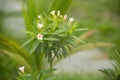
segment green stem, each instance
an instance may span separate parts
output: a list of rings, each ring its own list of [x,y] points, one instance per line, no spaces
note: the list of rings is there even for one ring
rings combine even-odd
[[[53,62],[52,54],[51,52],[51,56],[50,65],[50,69],[52,69],[53,65],[52,66]]]

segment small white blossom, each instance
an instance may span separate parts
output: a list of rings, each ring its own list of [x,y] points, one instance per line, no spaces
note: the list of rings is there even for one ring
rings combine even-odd
[[[43,35],[39,33],[38,32],[37,39],[39,40],[43,40]]]
[[[54,17],[55,14],[55,11],[53,11],[55,10],[51,11],[51,13]]]
[[[65,14],[64,16],[64,20],[66,20],[67,19],[67,15]]]
[[[41,29],[43,26],[43,24],[38,23],[38,27],[37,25],[38,29]]]
[[[40,19],[41,17],[39,14],[37,18]]]
[[[24,66],[20,66],[22,67],[19,67],[19,69],[23,74],[24,72]]]
[[[69,18],[70,23],[74,21],[74,19],[73,18]]]
[[[58,11],[57,14],[57,16],[60,16],[60,11]]]

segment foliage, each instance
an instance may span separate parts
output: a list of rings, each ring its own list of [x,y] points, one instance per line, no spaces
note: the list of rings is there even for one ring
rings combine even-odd
[[[55,10],[60,10],[62,14],[66,13],[68,11],[68,7],[69,8],[72,1],[73,0],[66,0],[68,1],[62,0],[51,0],[53,1],[47,0],[25,0],[27,1],[22,1],[22,11],[23,13],[26,30],[29,30],[29,27],[32,26],[33,21],[34,23],[34,18],[38,16],[37,15],[44,13],[46,14],[47,13],[54,9]],[[41,55],[40,57],[36,55],[35,57],[36,59],[36,64],[37,62],[38,66],[43,66],[41,65],[43,58]],[[37,47],[36,44],[38,43],[37,41],[34,47],[34,49],[31,50],[31,53],[34,51],[35,47]]]
[[[71,46],[75,46],[75,44],[74,40],[79,40],[80,42],[84,42],[78,38],[77,37],[76,33],[82,30],[87,30],[85,29],[78,28],[79,25],[78,24],[75,20],[75,23],[73,18],[71,18],[67,19],[67,15],[61,15],[59,10],[58,12],[57,10],[57,14],[56,15],[56,11],[51,11],[51,14],[48,14],[48,15],[44,13],[43,15],[39,15],[37,19],[35,19],[32,26],[31,25],[27,31],[26,31],[28,35],[28,40],[22,45],[24,46],[29,45],[30,48],[30,53],[40,54],[41,56],[41,54],[45,55],[45,59],[46,57],[49,63],[50,63],[50,67],[52,67],[52,63],[55,58],[60,58],[62,56],[66,57],[67,55],[68,57],[68,50],[71,51]],[[32,45],[30,47],[29,43],[30,44]]]
[[[101,69],[100,71],[104,73],[104,74],[108,76],[109,80],[120,80],[120,54],[116,52],[116,53],[112,55],[113,59],[115,63],[113,63],[113,65],[114,69]]]
[[[66,0],[68,1],[64,0],[24,0],[26,1],[22,1],[22,9],[25,23],[26,27],[27,30],[28,28],[28,27],[32,25],[33,22],[35,17],[37,17],[37,15],[44,13],[48,13],[52,10],[60,10],[62,14],[65,14],[68,10],[72,1],[73,0]]]
[[[33,61],[31,60],[32,58],[25,50],[21,48],[21,46],[14,41],[10,39],[9,39],[6,37],[2,35],[0,35],[1,39],[0,37],[0,45],[1,43],[0,47],[0,51],[1,55],[2,53],[7,55],[11,57],[13,59],[20,65],[25,65],[29,71],[33,69],[30,68],[34,65],[34,66],[36,65],[32,63],[35,63],[33,59]]]
[[[45,70],[38,73],[38,72],[30,74],[24,73],[19,72],[19,76],[17,80],[55,80],[55,76],[51,74],[54,70],[55,72],[55,69],[48,69],[50,70]]]
[[[26,68],[27,72],[30,72],[35,70],[36,69],[41,70],[43,65],[42,63],[42,59],[43,61],[42,55],[40,56],[32,54],[30,55],[27,53],[29,52],[22,48],[21,49],[21,45],[16,42],[16,41],[11,39],[11,37],[6,36],[5,36],[4,32],[3,34],[0,34],[0,55],[5,54],[4,59],[4,60],[9,59],[6,56],[6,55],[10,57],[12,59],[16,61],[18,63],[16,64],[17,66],[24,65]],[[68,12],[67,11],[70,5],[72,0],[67,0],[67,2],[64,0],[51,0],[53,1],[49,0],[22,0],[22,7],[24,18],[25,24],[26,22],[26,28],[27,30],[27,26],[31,26],[32,21],[33,23],[33,18],[37,16],[39,14],[43,12],[47,12],[51,10],[52,9],[57,10],[57,9],[61,10],[62,13]],[[0,24],[0,31],[3,32],[5,31],[2,29],[3,25],[3,18],[6,17],[6,14],[8,15],[7,16],[12,16],[17,14],[15,13],[16,14],[12,13],[8,14],[9,13],[3,12],[0,11],[0,17],[1,15]],[[61,7],[62,5],[62,9]],[[11,34],[9,35],[11,36]],[[4,77],[3,75],[2,77]],[[12,66],[12,63],[11,64]],[[1,65],[2,67],[2,64]]]
[[[99,15],[101,18],[100,14],[103,14],[101,13],[100,12],[107,12],[105,11],[101,11],[102,7],[103,6],[98,6],[102,4],[98,4],[97,7],[92,6],[96,4],[96,1],[93,0],[94,4],[93,3],[91,8],[89,4],[88,3],[90,3],[91,5],[92,1],[88,2],[83,0],[84,2],[81,0],[80,4],[76,3],[80,6],[77,7],[82,10],[75,11],[73,11],[77,9],[72,9],[71,12],[72,10],[74,14],[78,14],[80,15],[78,11],[79,11],[85,15],[87,15],[87,20],[86,20],[77,16],[78,19],[81,19],[81,23],[86,25],[82,25],[87,27],[91,26],[95,26],[94,25],[99,27],[99,23],[102,24],[103,28],[103,29],[100,30],[101,34],[102,32],[104,36],[99,35],[96,36],[97,38],[92,37],[93,43],[89,43],[85,45],[87,46],[76,46],[77,48],[75,49],[79,50],[93,47],[104,46],[104,42],[102,46],[101,43],[102,42],[96,43],[94,41],[99,41],[104,39],[107,40],[105,39],[114,40],[113,39],[113,38],[111,39],[111,34],[112,34],[116,37],[115,42],[116,40],[116,44],[118,44],[118,48],[119,48],[119,44],[118,43],[120,42],[119,37],[116,36],[120,34],[117,33],[113,34],[113,32],[116,32],[110,29],[111,30],[109,30],[108,29],[111,24],[107,25],[109,24],[104,25],[103,22],[101,22],[99,17],[95,15]],[[3,53],[9,56],[16,61],[18,65],[25,65],[27,71],[32,71],[38,68],[41,70],[41,67],[43,64],[41,66],[42,58],[43,60],[42,56],[38,56],[36,53],[35,55],[33,54],[29,55],[27,51],[20,47],[20,43],[19,45],[16,41],[10,39],[12,38],[8,37],[10,38],[3,36],[5,35],[0,35],[0,57],[2,52]],[[65,12],[66,14],[69,4],[70,6],[71,0],[53,0],[55,1],[49,0],[26,0],[26,2],[22,4],[23,6],[23,12],[26,25],[26,29],[30,26],[31,26],[33,21],[36,16],[44,12],[50,13],[48,12],[52,10],[54,10],[53,9],[58,11],[59,9],[63,15]],[[1,17],[0,22],[1,20],[0,28],[0,32],[2,30],[1,27],[3,23],[1,23],[3,19]],[[86,14],[82,11],[86,11],[84,10],[88,11],[88,14]],[[110,32],[110,35],[106,35],[107,33],[108,30]],[[38,4],[33,4],[36,2],[34,1],[40,1],[36,3]],[[87,2],[87,4],[86,6],[84,3],[85,2]],[[104,18],[102,18],[102,21],[104,21]],[[86,38],[86,40],[91,40],[87,38]],[[22,56],[24,55],[28,56],[26,57]],[[6,56],[4,57],[5,59],[3,60],[6,60]],[[83,6],[80,8],[80,7],[82,4]],[[108,28],[104,28],[107,26],[108,26]],[[39,10],[38,8],[37,6],[39,6]],[[117,28],[118,32],[119,32],[119,28],[118,30]],[[106,46],[109,46],[109,42],[108,45]],[[103,2],[104,2],[105,1],[100,1]],[[41,6],[42,4],[43,6],[43,7]],[[67,6],[67,8],[64,7]],[[4,17],[1,15],[0,15],[0,16]],[[103,17],[107,18],[104,16],[103,16]],[[110,38],[107,37],[110,36]],[[82,39],[81,36],[80,39]],[[65,5],[62,4],[64,3]],[[3,61],[1,64],[2,65]],[[103,4],[105,3],[101,3]],[[51,6],[52,4],[53,6]],[[52,7],[54,6],[54,8]],[[93,8],[93,12],[92,10]],[[98,10],[99,12],[97,12]],[[12,15],[14,15],[13,13]],[[85,20],[85,22],[83,21]],[[117,21],[119,21],[118,19]],[[57,7],[58,6],[60,7]],[[87,7],[89,8],[86,8]],[[93,14],[94,13],[96,14]],[[73,51],[73,48],[72,49]]]

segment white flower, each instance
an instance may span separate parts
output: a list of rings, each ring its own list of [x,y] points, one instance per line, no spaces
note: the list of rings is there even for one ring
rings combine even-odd
[[[54,17],[55,14],[55,11],[53,11],[55,10],[51,11],[51,13]]]
[[[57,14],[57,16],[60,16],[60,11],[58,11]]]
[[[65,21],[67,17],[67,16],[65,13],[64,18]]]
[[[38,29],[41,29],[43,26],[43,24],[38,23],[38,27],[37,25]]]
[[[43,39],[43,35],[39,33],[38,32],[37,38],[38,40],[42,40]]]
[[[69,18],[70,23],[74,21],[75,20],[71,17],[72,18]]]
[[[24,66],[20,66],[22,67],[19,67],[19,69],[23,74],[24,72]]]
[[[41,17],[39,14],[37,18],[40,19]]]

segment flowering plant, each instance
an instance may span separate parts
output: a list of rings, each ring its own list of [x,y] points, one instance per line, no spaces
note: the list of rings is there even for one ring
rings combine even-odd
[[[50,74],[56,69],[45,70],[40,72],[36,72],[31,74],[26,73],[24,70],[25,69],[23,65],[22,67],[19,67],[19,78],[18,76],[17,80],[54,80],[55,78],[55,76],[53,75]]]
[[[67,57],[68,55],[68,49],[69,51],[71,50],[71,46],[75,46],[75,44],[74,40],[77,39],[79,40],[76,36],[76,33],[84,29],[80,29],[79,30],[78,25],[79,27],[78,22],[74,21],[73,17],[68,19],[66,14],[61,16],[60,11],[51,11],[50,14],[43,13],[42,15],[38,15],[36,19],[34,19],[33,25],[28,27],[30,28],[26,31],[28,36],[28,40],[21,46],[25,46],[29,44],[32,44],[30,45],[29,45],[30,51],[30,53],[43,54],[44,54],[47,59],[50,64],[50,68],[52,68],[52,62],[53,62],[55,58],[60,58],[62,56]],[[83,42],[82,41],[82,40],[79,41]]]

